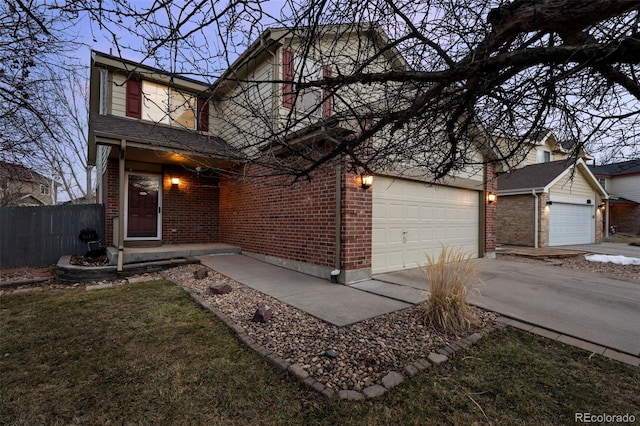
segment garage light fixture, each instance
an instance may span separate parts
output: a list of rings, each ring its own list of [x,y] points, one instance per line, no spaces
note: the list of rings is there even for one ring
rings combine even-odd
[[[174,185],[179,185],[180,181],[181,180],[177,177],[173,177],[172,179],[171,177],[171,184]]]
[[[361,176],[361,186],[363,189],[367,189],[371,187],[373,182],[373,177],[372,175],[364,174],[362,175]]]
[[[497,194],[493,192],[489,192],[487,195],[487,200],[488,204],[491,204],[497,201]]]
[[[546,204],[548,206],[552,205],[554,203],[551,201],[547,201]]]

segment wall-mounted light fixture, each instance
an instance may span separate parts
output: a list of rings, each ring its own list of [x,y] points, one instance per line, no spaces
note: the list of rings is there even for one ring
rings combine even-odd
[[[605,210],[606,208],[606,203],[603,201],[598,207],[598,209]]]
[[[592,200],[591,199],[587,199],[587,203],[588,205],[592,204]]]
[[[491,204],[497,201],[497,194],[493,192],[489,192],[488,194],[487,192],[487,203],[490,204]]]
[[[181,180],[177,177],[173,177],[172,179],[171,177],[171,184],[174,185],[179,185],[180,181]]]
[[[367,189],[371,187],[373,182],[373,176],[368,174],[362,174],[361,177],[361,186],[363,189]]]
[[[551,201],[547,201],[546,204],[548,206],[552,205],[554,203]]]

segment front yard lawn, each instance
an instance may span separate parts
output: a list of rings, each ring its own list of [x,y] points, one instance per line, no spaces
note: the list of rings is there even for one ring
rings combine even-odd
[[[574,423],[575,412],[598,414],[632,414],[640,422],[640,369],[513,329],[491,335],[446,364],[412,378],[380,398],[364,402],[330,401],[303,387],[241,345],[219,320],[193,303],[187,293],[170,282],[157,281],[95,291],[75,289],[0,296],[0,425],[64,424],[245,424],[559,424]]]

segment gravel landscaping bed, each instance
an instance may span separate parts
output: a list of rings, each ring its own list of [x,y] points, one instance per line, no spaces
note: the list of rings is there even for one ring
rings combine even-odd
[[[201,279],[194,278],[194,266],[185,266],[165,271],[164,275],[204,299],[231,319],[259,344],[287,362],[298,364],[315,380],[334,390],[361,390],[378,382],[390,371],[402,371],[405,366],[463,337],[440,333],[424,325],[419,305],[345,327],[338,327],[324,322],[295,308],[236,282],[214,271],[209,270],[208,277]],[[494,325],[497,318],[496,314],[474,308],[480,323],[470,334]],[[253,322],[252,318],[259,302],[266,304],[273,309],[273,317],[267,323]],[[229,294],[207,295],[207,286],[228,284],[233,289]]]
[[[199,280],[194,277],[195,265],[188,265],[166,270],[163,274],[189,291],[194,293],[219,310],[244,330],[247,335],[274,355],[289,363],[299,365],[316,381],[335,391],[344,390],[359,391],[379,382],[390,371],[403,371],[404,367],[463,337],[440,333],[423,324],[420,306],[416,306],[344,327],[338,327],[327,323],[293,307],[236,282],[212,270],[208,270],[208,277]],[[550,260],[503,254],[498,254],[497,259],[536,264],[552,264],[556,266],[600,273],[640,282],[640,265],[621,265],[588,261],[581,255]],[[14,289],[0,288],[0,294],[16,291],[34,289],[34,283],[21,285],[20,281],[37,276],[47,277],[52,271],[51,267],[37,269],[3,270],[0,284],[18,281]],[[493,327],[498,315],[473,307],[480,321],[478,326],[470,331],[468,335]],[[259,303],[269,305],[273,311],[273,316],[268,323],[253,322],[252,318]],[[57,283],[53,280],[35,283],[35,288],[54,289],[67,289],[85,285],[81,284],[70,285]],[[94,283],[104,285],[115,285],[155,278],[155,274],[134,277],[124,280]],[[207,293],[208,286],[227,284],[233,290],[226,294],[212,295]],[[86,285],[88,289],[101,286]]]

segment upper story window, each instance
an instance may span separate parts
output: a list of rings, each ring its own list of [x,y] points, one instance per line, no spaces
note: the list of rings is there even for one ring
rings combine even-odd
[[[321,80],[323,78],[331,77],[331,70],[328,66],[324,66],[312,59],[296,56],[292,49],[283,49],[283,56],[283,105],[286,108],[293,108],[295,111],[314,116],[323,117],[330,117],[332,109],[332,97],[328,90],[318,87],[313,87],[301,88],[296,92],[295,84],[299,82],[307,83]]]
[[[551,155],[550,151],[544,150],[538,150],[537,153],[537,162],[539,163],[543,163],[550,162],[551,160]]]
[[[196,97],[166,86],[146,81],[142,82],[142,119],[164,124],[181,126],[190,129],[195,129],[196,118]]]
[[[601,185],[603,189],[607,189],[606,186],[606,178],[598,178],[598,181],[600,185]]]
[[[148,81],[129,79],[127,85],[126,115],[132,117],[164,124],[203,131],[208,131],[209,121],[209,104],[207,100],[168,86]]]
[[[321,115],[321,110],[320,106],[322,98],[322,90],[318,87],[307,87],[309,88],[300,89],[294,106],[296,110],[305,114],[316,115]],[[310,59],[305,59],[297,56],[294,60],[296,73],[294,81],[307,83],[320,80],[322,77],[322,66],[318,63]]]
[[[40,194],[43,195],[50,195],[50,189],[49,185],[44,184],[40,184]]]

